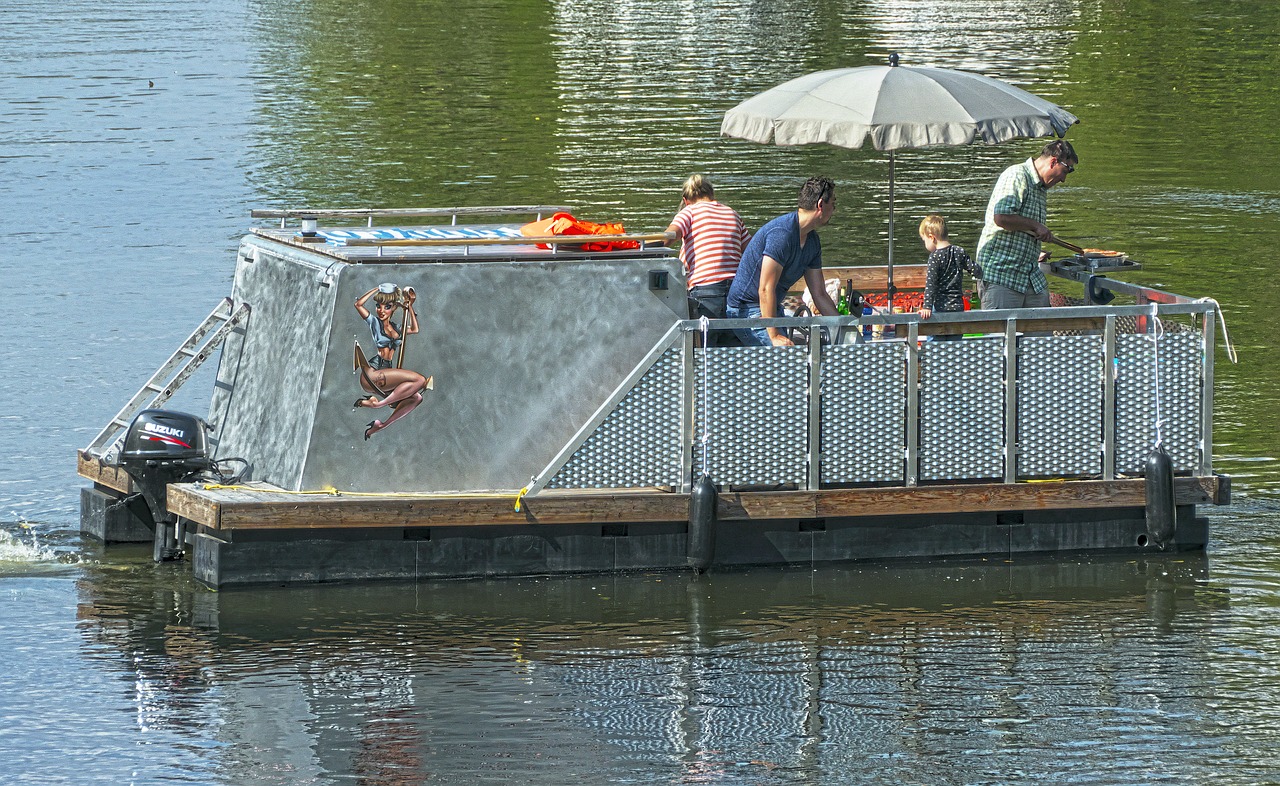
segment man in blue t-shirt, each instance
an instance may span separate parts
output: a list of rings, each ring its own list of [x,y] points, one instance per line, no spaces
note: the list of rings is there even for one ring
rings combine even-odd
[[[755,234],[744,252],[727,297],[726,318],[770,318],[784,316],[780,306],[782,297],[803,276],[819,313],[828,316],[838,315],[837,307],[828,294],[822,273],[821,244],[816,229],[829,223],[835,208],[834,181],[824,177],[813,177],[804,183],[799,194],[797,211],[780,216],[768,222]],[[735,333],[745,346],[790,346],[794,343],[776,328],[735,329]]]

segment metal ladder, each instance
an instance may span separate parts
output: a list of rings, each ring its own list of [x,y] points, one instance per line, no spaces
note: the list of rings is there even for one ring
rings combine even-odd
[[[122,430],[129,426],[136,414],[143,409],[160,407],[171,398],[184,383],[223,342],[228,334],[246,319],[250,311],[250,304],[244,303],[234,309],[232,299],[228,297],[223,299],[181,345],[84,450],[84,454],[106,460],[123,436]]]

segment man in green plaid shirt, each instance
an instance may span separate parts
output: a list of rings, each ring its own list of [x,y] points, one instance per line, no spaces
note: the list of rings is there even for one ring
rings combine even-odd
[[[987,208],[984,227],[977,248],[977,262],[983,273],[981,304],[982,309],[1049,307],[1047,281],[1038,264],[1043,257],[1040,243],[1053,241],[1054,236],[1045,224],[1047,217],[1046,193],[1049,189],[1065,180],[1079,162],[1071,144],[1065,140],[1055,140],[1044,147],[1038,156],[1008,168],[999,177]]]

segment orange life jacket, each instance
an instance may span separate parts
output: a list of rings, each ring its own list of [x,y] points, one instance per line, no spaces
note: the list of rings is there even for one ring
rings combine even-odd
[[[547,219],[529,223],[521,227],[521,235],[528,237],[571,236],[590,235],[613,235],[626,234],[622,223],[606,223],[600,224],[581,220],[568,213],[559,212]],[[617,249],[633,249],[641,247],[638,241],[602,241],[572,244],[584,251],[595,252],[605,252]],[[540,243],[536,246],[541,249],[549,249],[551,245]]]

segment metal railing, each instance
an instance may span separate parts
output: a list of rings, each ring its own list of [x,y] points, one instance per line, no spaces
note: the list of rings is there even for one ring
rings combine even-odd
[[[572,235],[460,238],[422,238],[390,239],[358,238],[345,240],[344,245],[352,247],[377,247],[380,257],[384,248],[459,247],[463,247],[465,256],[472,247],[510,245],[545,245],[553,254],[560,253],[562,249],[576,253],[580,252],[583,244],[616,243],[635,242],[641,250],[655,246],[664,247],[675,240],[675,233],[665,233],[640,234],[630,233],[602,235]]]
[[[450,218],[449,226],[457,226],[459,216],[488,216],[533,215],[535,221],[541,220],[544,213],[570,212],[570,207],[549,205],[529,205],[525,206],[494,206],[439,208],[256,209],[251,211],[252,218],[279,219],[279,229],[287,229],[289,219],[298,220],[304,236],[315,236],[325,229],[318,224],[321,219],[348,221],[363,218],[366,228],[373,228],[375,218],[411,219],[416,218]],[[635,242],[641,250],[666,246],[675,241],[675,233],[659,232],[655,233],[626,233],[605,235],[499,236],[428,238],[344,238],[341,244],[348,247],[374,247],[380,258],[386,248],[462,247],[465,256],[474,247],[510,245],[544,245],[554,254],[564,251],[579,253],[583,244]]]
[[[1046,417],[1063,417],[1063,439],[1089,440],[1073,431],[1082,428],[1102,432],[1099,444],[1086,449],[1096,470],[1066,472],[1065,476],[1113,478],[1134,472],[1134,457],[1153,431],[1159,439],[1161,424],[1155,423],[1149,382],[1174,375],[1154,404],[1156,410],[1169,396],[1177,399],[1164,433],[1177,432],[1187,457],[1179,470],[1199,475],[1212,475],[1213,349],[1217,305],[1108,280],[1106,284],[1159,305],[1093,306],[936,314],[927,321],[912,313],[829,317],[816,316],[753,320],[680,321],[658,342],[528,487],[531,494],[546,488],[658,486],[688,490],[701,463],[698,453],[709,402],[699,402],[706,364],[730,358],[741,367],[789,353],[793,363],[808,364],[804,402],[789,398],[790,439],[804,442],[804,467],[793,473],[790,487],[811,489],[863,484],[859,481],[825,480],[822,429],[831,427],[836,387],[851,383],[823,375],[827,365],[872,357],[864,351],[890,347],[901,356],[901,381],[881,380],[893,402],[885,417],[901,417],[901,474],[894,480],[872,479],[871,484],[915,486],[923,482],[945,481],[946,467],[924,471],[931,462],[937,467],[937,436],[932,437],[935,456],[922,456],[922,428],[937,429],[937,412],[947,406],[945,386],[921,387],[922,362],[940,363],[965,346],[980,351],[993,389],[984,392],[992,432],[1001,431],[996,449],[1002,468],[997,479],[1009,484],[1034,476],[1019,470],[1020,458],[1039,446],[1019,445],[1020,433],[1036,421],[1042,396],[1052,410],[1057,396],[1091,401],[1087,412],[1071,413],[1060,401]],[[626,478],[593,486],[566,485],[556,479],[589,440],[596,440],[628,406],[661,407],[651,391],[634,403],[627,397],[667,353],[676,353],[681,388],[657,396],[676,409],[678,476]],[[705,328],[716,331],[770,326],[823,338],[797,348],[695,348],[695,338]],[[1038,373],[1046,378],[1033,379],[1019,372],[1020,349],[1049,352]],[[774,399],[784,390],[768,390],[772,372],[766,369],[744,384],[764,386],[751,394]],[[624,467],[635,446],[626,444],[626,434],[614,436],[616,461]],[[1080,390],[1056,389],[1055,374],[1071,375],[1080,370]],[[961,341],[934,343],[922,341],[929,333],[962,332]],[[1145,321],[1137,342],[1117,329],[1122,320],[1130,324]],[[1161,333],[1173,317],[1199,322],[1175,332]],[[1082,369],[1070,368],[1075,359],[1052,352],[1086,351]],[[875,339],[863,329],[884,326],[884,337]],[[717,381],[734,396],[734,379]],[[768,450],[768,446],[744,445],[742,451]],[[958,481],[980,479],[959,473]],[[934,409],[922,414],[926,398]],[[739,477],[739,487],[754,485]],[[1092,338],[1062,340],[1067,335]]]
[[[334,219],[342,220],[363,219],[368,227],[372,227],[375,218],[438,218],[449,217],[451,224],[456,225],[459,216],[514,215],[534,214],[539,221],[544,213],[569,212],[571,207],[550,205],[531,205],[526,206],[489,206],[438,208],[357,208],[323,209],[300,208],[288,209],[253,209],[250,214],[252,218],[279,219],[281,229],[286,228],[288,219],[307,220]]]

